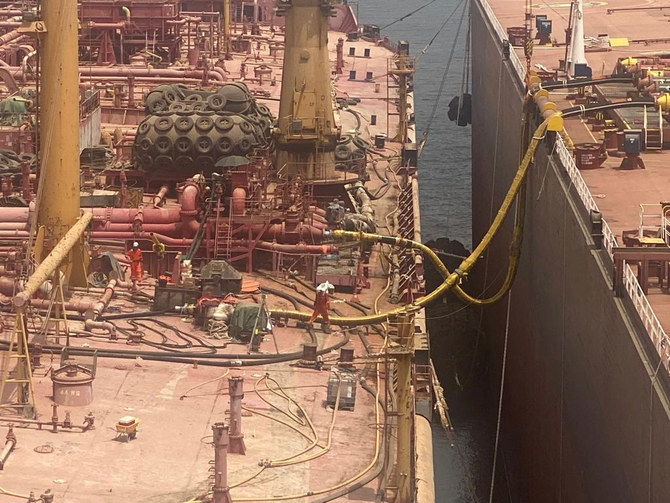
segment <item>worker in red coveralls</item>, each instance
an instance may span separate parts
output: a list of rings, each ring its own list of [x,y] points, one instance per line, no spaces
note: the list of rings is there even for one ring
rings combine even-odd
[[[334,290],[334,286],[327,281],[317,286],[316,291],[316,296],[314,304],[314,311],[308,322],[311,325],[317,318],[320,314],[323,320],[322,327],[325,333],[330,333],[330,324],[328,312],[330,305],[329,293]]]
[[[137,288],[137,283],[142,279],[143,271],[143,260],[142,251],[139,247],[139,244],[136,240],[133,244],[131,249],[127,250],[125,254],[131,262],[131,279],[134,288]]]

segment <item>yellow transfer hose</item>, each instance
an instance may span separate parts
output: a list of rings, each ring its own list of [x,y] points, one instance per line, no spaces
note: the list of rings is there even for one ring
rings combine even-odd
[[[382,235],[337,230],[333,231],[333,236],[336,240],[345,241],[350,241],[354,240],[388,244],[397,246],[414,247],[423,251],[434,261],[436,266],[445,279],[436,289],[412,303],[383,313],[350,317],[333,316],[329,318],[333,324],[352,326],[376,324],[384,322],[404,312],[422,308],[459,284],[461,280],[481,257],[501,227],[522,185],[529,166],[539,142],[543,139],[550,122],[554,116],[550,116],[536,129],[529,145],[504,199],[489,229],[478,245],[468,257],[464,259],[456,270],[450,273],[431,249],[420,243],[402,238]],[[273,317],[294,319],[302,321],[309,321],[311,313],[298,311],[273,309],[269,311]]]

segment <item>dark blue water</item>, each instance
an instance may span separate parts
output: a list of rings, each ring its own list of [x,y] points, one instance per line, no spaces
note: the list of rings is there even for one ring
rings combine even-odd
[[[419,182],[421,201],[421,218],[424,241],[444,236],[461,241],[468,249],[471,245],[470,129],[457,126],[447,118],[447,106],[452,97],[459,93],[461,86],[467,16],[461,30],[440,101],[436,101],[445,68],[458,26],[461,8],[418,62],[418,70],[414,77],[415,87],[415,110],[418,138],[426,128],[434,108],[439,107],[430,128],[428,139],[420,160]],[[396,40],[409,40],[412,55],[416,56],[434,35],[459,2],[458,0],[439,0],[406,19],[382,31],[382,34]],[[428,0],[360,0],[358,7],[360,23],[384,26],[425,4]]]
[[[467,13],[457,41],[456,36],[460,15],[460,9],[417,63],[418,70],[414,77],[415,113],[418,139],[428,126],[432,113],[436,110],[427,141],[419,161],[419,180],[423,242],[443,236],[458,240],[467,247],[471,248],[471,129],[460,127],[447,119],[447,104],[461,90],[467,25]],[[434,444],[436,499],[438,503],[488,501],[488,480],[491,464],[490,429],[482,406],[471,399],[472,394],[462,393],[449,402],[456,431],[447,435],[439,426],[434,426]],[[411,16],[381,32],[392,39],[410,41],[410,54],[417,56],[458,4],[459,0],[438,0]],[[360,24],[375,24],[382,27],[425,4],[428,0],[360,0],[358,10]],[[438,95],[447,62],[454,43],[455,48],[440,100]],[[440,377],[445,387],[453,386],[454,376],[444,372]]]

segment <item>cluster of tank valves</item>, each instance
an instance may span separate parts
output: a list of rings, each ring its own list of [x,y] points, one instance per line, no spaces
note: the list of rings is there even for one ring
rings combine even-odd
[[[274,118],[267,106],[257,103],[246,85],[240,81],[221,85],[214,91],[187,88],[180,85],[162,85],[150,92],[145,99],[146,118],[138,125],[134,145],[135,163],[138,169],[147,172],[160,172],[163,177],[172,172],[178,180],[196,173],[211,174],[225,158],[232,156],[247,156],[256,151],[274,152],[273,134]],[[365,169],[365,150],[371,146],[355,134],[341,135],[335,150],[335,169],[342,171],[359,172]]]

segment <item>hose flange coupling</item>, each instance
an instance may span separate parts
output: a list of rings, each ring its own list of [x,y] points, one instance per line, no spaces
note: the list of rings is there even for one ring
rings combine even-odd
[[[459,279],[459,284],[460,284],[465,276],[467,276],[467,273],[459,268],[454,269],[454,273],[458,275]]]

